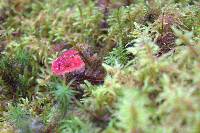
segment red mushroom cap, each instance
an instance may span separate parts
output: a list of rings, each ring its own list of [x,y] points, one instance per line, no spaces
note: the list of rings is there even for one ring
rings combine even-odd
[[[80,71],[84,71],[85,69],[85,64],[81,58],[78,52],[79,51],[73,50],[69,50],[67,51],[66,51],[59,57],[55,60],[54,60],[52,64],[51,69],[53,73],[53,74],[58,76],[60,75],[64,75],[68,73]]]

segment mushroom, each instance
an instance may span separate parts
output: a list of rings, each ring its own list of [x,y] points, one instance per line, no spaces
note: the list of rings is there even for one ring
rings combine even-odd
[[[83,60],[81,58],[81,56],[80,56],[78,51],[74,50],[70,50],[66,51],[60,56],[55,60],[54,60],[52,64],[51,69],[54,75],[59,76],[64,76],[66,74],[80,72],[78,73],[84,72],[85,68],[85,64]]]

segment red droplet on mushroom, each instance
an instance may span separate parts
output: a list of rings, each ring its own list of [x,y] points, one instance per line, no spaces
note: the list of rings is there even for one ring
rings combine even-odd
[[[81,58],[78,51],[74,50],[70,50],[66,51],[59,57],[55,60],[54,60],[52,64],[51,69],[53,73],[53,74],[58,76],[60,75],[64,75],[68,73],[81,72],[85,70],[85,64],[83,60]]]

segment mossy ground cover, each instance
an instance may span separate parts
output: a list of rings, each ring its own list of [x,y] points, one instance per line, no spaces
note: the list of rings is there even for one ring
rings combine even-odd
[[[115,0],[0,0],[0,133],[12,133],[16,132],[27,133],[144,133],[200,133],[200,98],[200,3],[196,0],[123,0],[119,1]],[[65,51],[71,49],[78,49],[86,64],[86,69],[84,74],[67,74],[64,76],[57,76],[52,73],[51,68],[52,62]]]

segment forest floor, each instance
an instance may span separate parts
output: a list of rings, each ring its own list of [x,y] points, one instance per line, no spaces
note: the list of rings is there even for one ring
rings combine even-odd
[[[194,0],[75,0],[0,0],[0,133],[200,133],[200,12],[200,2]]]

